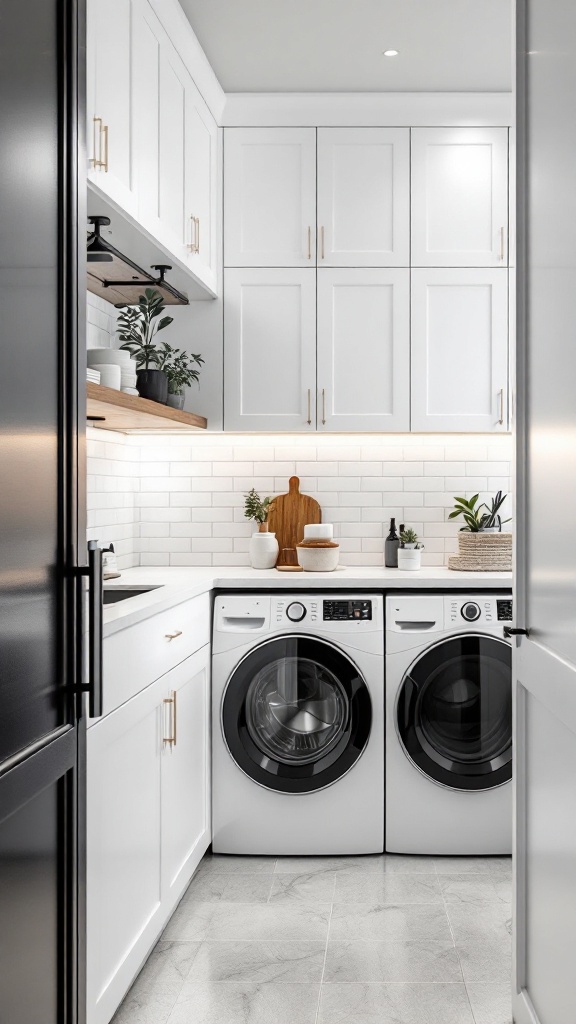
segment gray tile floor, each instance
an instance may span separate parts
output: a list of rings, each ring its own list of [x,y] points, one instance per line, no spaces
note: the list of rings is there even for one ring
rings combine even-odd
[[[114,1018],[113,1024],[511,1024],[510,995],[511,862],[509,858],[436,858],[392,855],[359,857],[305,858],[228,857],[207,855],[150,958]]]

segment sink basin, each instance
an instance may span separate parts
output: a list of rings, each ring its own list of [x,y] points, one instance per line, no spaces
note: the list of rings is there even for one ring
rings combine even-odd
[[[155,585],[151,586],[125,586],[105,587],[103,591],[103,602],[104,606],[117,603],[155,590],[160,589],[161,585]]]

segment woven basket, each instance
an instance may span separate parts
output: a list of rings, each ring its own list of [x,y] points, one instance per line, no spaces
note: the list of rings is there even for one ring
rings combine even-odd
[[[494,533],[461,531],[458,535],[459,547],[459,554],[450,556],[447,568],[454,570],[477,571],[512,571],[512,533]]]

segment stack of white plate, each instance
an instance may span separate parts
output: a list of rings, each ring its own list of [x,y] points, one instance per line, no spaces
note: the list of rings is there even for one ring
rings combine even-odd
[[[131,390],[135,389],[137,380],[136,373],[136,365],[135,360],[132,360],[133,366],[128,369],[121,368],[121,390]]]
[[[125,387],[133,388],[136,382],[136,363],[131,357],[129,351],[120,349],[100,348],[96,349],[88,349],[87,356],[87,362],[90,369],[100,371],[100,384],[119,390]]]
[[[99,371],[88,367],[86,371],[86,378],[87,382],[96,384],[100,384],[101,380],[101,376]]]

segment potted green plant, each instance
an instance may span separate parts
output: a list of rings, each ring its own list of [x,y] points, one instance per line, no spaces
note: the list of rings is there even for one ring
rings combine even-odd
[[[462,516],[465,524],[458,533],[458,554],[449,557],[448,568],[456,570],[479,571],[512,571],[512,533],[502,531],[502,525],[510,520],[502,520],[500,511],[507,496],[500,490],[487,501],[479,503],[479,493],[470,498],[455,497],[455,507],[449,514],[449,519],[455,519]]]
[[[398,549],[398,568],[406,570],[417,570],[421,568],[421,552],[424,546],[419,540],[418,536],[415,530],[406,526],[400,533],[400,546]]]
[[[256,569],[273,569],[276,564],[279,552],[279,546],[275,534],[269,531],[268,517],[274,506],[274,499],[269,497],[261,498],[253,487],[245,497],[245,518],[258,523],[258,532],[254,532],[250,540],[249,549],[250,565]]]
[[[116,307],[121,311],[118,317],[117,330],[121,344],[120,348],[128,350],[136,360],[137,368],[137,388],[141,396],[166,405],[168,393],[168,379],[164,370],[158,367],[159,353],[155,340],[157,334],[174,321],[171,316],[161,316],[165,308],[162,295],[156,289],[146,289],[144,295],[141,294],[138,305],[117,304]]]
[[[200,370],[195,368],[194,363],[198,367],[203,366],[204,360],[200,354],[193,354],[173,347],[163,341],[158,358],[158,367],[164,371],[168,380],[168,392],[167,405],[177,409],[183,409],[185,400],[184,388],[199,380],[199,374]]]

